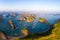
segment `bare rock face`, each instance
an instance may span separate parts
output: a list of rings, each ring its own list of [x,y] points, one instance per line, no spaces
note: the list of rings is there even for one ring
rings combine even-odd
[[[0,17],[0,20],[2,19],[3,21],[0,21],[0,31],[3,31],[4,33],[6,33],[7,38],[9,35],[10,39],[9,40],[15,40],[16,37],[18,39],[18,38],[23,38],[29,35],[28,35],[33,33],[33,34],[36,33],[36,34],[39,33],[40,35],[41,33],[45,33],[45,32],[50,30],[50,26],[48,26],[48,20],[40,17],[39,18],[36,18],[36,15],[34,14],[32,15],[32,14],[21,14],[21,15],[18,14],[17,13],[11,13],[11,14],[9,14],[7,13],[7,15],[4,14]],[[0,33],[1,34],[1,36],[0,36],[3,40],[6,40],[6,38],[3,33]],[[16,14],[17,14],[17,15]],[[4,15],[4,16],[3,16]],[[4,20],[3,19],[4,19]],[[36,20],[37,19],[37,20]],[[3,35],[2,35],[3,34]]]
[[[22,30],[21,31],[24,37],[28,35],[28,29],[26,28]]]
[[[0,32],[0,38],[3,40],[7,40],[7,39],[4,33]]]

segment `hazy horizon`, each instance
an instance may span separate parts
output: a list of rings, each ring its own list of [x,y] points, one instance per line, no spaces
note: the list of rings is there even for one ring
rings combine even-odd
[[[11,10],[9,11],[13,10],[11,11],[15,10],[14,11],[18,10],[22,11],[20,10],[25,11],[49,11],[47,12],[52,11],[60,11],[60,0],[0,0],[0,11],[8,10],[6,11]]]

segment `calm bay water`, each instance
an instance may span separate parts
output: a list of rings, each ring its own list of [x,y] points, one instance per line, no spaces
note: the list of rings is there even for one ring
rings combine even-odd
[[[42,33],[48,31],[50,28],[50,26],[46,25],[48,24],[38,22],[38,20],[36,20],[40,17],[47,19],[50,24],[54,24],[56,22],[54,21],[60,19],[60,16],[51,14],[37,14],[37,15],[36,19],[32,22],[29,23],[25,21],[21,21],[17,20],[17,16],[19,15],[16,15],[16,17],[11,17],[6,13],[7,14],[3,14],[3,19],[4,20],[0,21],[0,31],[3,31],[7,34],[5,35],[16,36],[20,36],[22,34],[21,30],[25,28],[27,28],[30,34],[31,33]],[[7,22],[11,19],[15,27],[15,29],[13,30],[11,30],[11,27],[9,23]],[[15,35],[16,32],[17,35]]]

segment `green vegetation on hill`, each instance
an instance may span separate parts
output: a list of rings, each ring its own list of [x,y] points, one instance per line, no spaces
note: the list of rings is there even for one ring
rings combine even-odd
[[[25,38],[19,39],[17,40],[60,40],[60,23],[58,23],[54,24],[54,26],[56,28],[53,29],[51,34],[45,36],[41,36],[39,35],[33,34]]]

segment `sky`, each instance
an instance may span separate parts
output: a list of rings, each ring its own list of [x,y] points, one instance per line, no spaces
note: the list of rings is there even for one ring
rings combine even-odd
[[[21,10],[34,11],[32,10],[39,11],[60,11],[60,0],[0,0],[0,11],[3,10]]]

